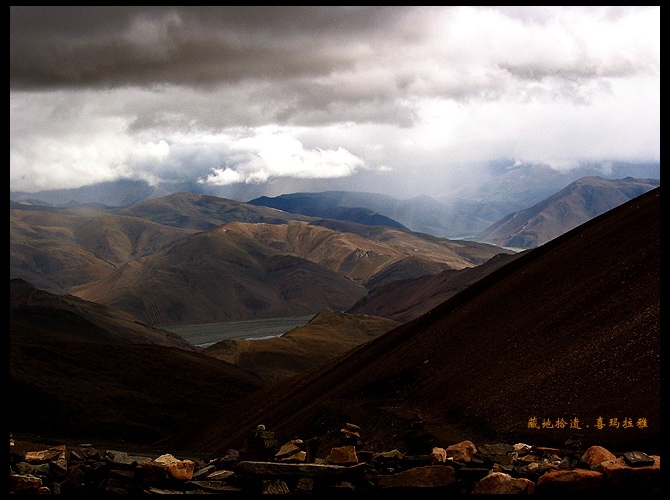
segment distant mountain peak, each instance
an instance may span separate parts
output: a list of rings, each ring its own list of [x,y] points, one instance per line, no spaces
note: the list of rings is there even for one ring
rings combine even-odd
[[[474,239],[505,247],[529,248],[539,246],[593,218],[659,186],[660,180],[627,177],[623,179],[608,179],[596,176],[587,176],[574,181],[558,192],[528,208],[509,214],[477,235]]]

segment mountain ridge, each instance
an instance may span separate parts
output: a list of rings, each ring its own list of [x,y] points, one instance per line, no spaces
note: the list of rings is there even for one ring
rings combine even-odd
[[[594,176],[578,179],[556,193],[532,206],[520,211],[511,213],[478,234],[474,239],[505,247],[529,248],[538,246],[594,217],[607,211],[660,185],[660,180],[628,178],[612,180]]]
[[[457,294],[428,313],[290,381],[256,393],[239,402],[231,410],[239,417],[226,425],[216,416],[161,442],[188,449],[213,450],[234,446],[259,422],[287,437],[320,435],[337,422],[353,421],[361,425],[368,442],[377,450],[403,446],[400,429],[407,429],[416,408],[424,414],[426,427],[440,439],[470,438],[487,442],[511,439],[558,447],[576,431],[566,427],[538,430],[528,425],[530,419],[579,419],[582,442],[606,446],[628,444],[658,447],[660,443],[660,188],[656,188],[522,255]],[[596,425],[598,416],[609,422],[627,417],[647,421],[647,428],[625,429]]]
[[[346,309],[367,292],[365,288],[404,278],[476,265],[501,250],[493,245],[446,240],[401,229],[308,217],[211,196],[188,193],[176,193],[123,208],[83,207],[42,207],[10,202],[10,277],[23,279],[53,293],[71,293],[87,299],[114,305],[151,324],[217,321],[312,314],[326,307]]]

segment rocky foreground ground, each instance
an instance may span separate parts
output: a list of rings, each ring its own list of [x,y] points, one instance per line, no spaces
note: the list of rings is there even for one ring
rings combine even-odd
[[[601,446],[583,447],[578,439],[569,439],[562,448],[539,447],[522,443],[477,444],[465,440],[444,448],[433,446],[430,434],[419,422],[414,422],[406,435],[407,451],[390,450],[377,452],[366,450],[361,440],[359,427],[348,423],[340,432],[339,446],[333,446],[326,458],[315,458],[318,441],[297,439],[281,444],[261,425],[251,432],[242,450],[229,450],[225,456],[205,458],[178,458],[168,452],[154,457],[83,445],[42,446],[10,439],[10,493],[81,494],[224,494],[241,497],[260,494],[330,494],[440,492],[455,494],[545,494],[627,492],[661,494],[660,456],[633,450],[615,455]]]

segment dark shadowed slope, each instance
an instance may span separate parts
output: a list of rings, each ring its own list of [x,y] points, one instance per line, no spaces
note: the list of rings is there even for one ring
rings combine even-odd
[[[441,445],[457,439],[521,441],[561,446],[570,435],[580,434],[585,445],[598,444],[615,450],[624,445],[643,446],[652,451],[660,445],[660,187],[633,200],[522,256],[464,290],[417,320],[401,326],[329,363],[255,394],[220,414],[166,441],[184,448],[218,451],[241,445],[247,431],[261,423],[276,431],[280,440],[323,434],[351,420],[361,426],[363,437],[376,449],[394,446],[404,449],[402,437],[412,413],[419,408]],[[528,428],[529,419],[576,422],[580,428]],[[597,418],[602,418],[605,426],[599,430]],[[622,427],[630,418],[631,428]],[[609,425],[616,419],[620,427]]]
[[[194,347],[175,335],[142,324],[125,313],[69,296],[56,296],[34,288],[26,282],[12,279],[10,286],[10,379],[8,414],[10,431],[83,440],[98,439],[147,443],[194,423],[200,418],[260,388],[264,382],[248,372],[195,351]]]
[[[131,315],[116,308],[88,301],[69,295],[56,295],[36,288],[24,280],[12,279],[10,283],[10,334],[13,341],[24,341],[59,340],[65,342],[75,340],[106,344],[138,344],[161,345],[195,352],[200,350],[176,334],[144,324]]]
[[[505,254],[501,253],[493,257],[488,261],[477,266],[458,270],[446,270],[436,274],[429,274],[416,278],[397,281],[375,288],[350,308],[347,312],[354,314],[366,314],[388,318],[404,323],[417,318],[490,273],[517,258],[521,254]]]

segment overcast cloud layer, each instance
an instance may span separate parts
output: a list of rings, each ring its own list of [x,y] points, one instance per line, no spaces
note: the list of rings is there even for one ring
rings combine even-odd
[[[587,164],[606,175],[616,162],[660,162],[660,7],[10,7],[10,192],[70,188],[121,178],[144,179],[150,182],[198,183],[204,188],[252,184],[260,187],[287,180],[347,180],[359,190],[385,192],[406,196],[458,192],[492,176],[492,168],[517,169],[530,165],[567,173]]]

